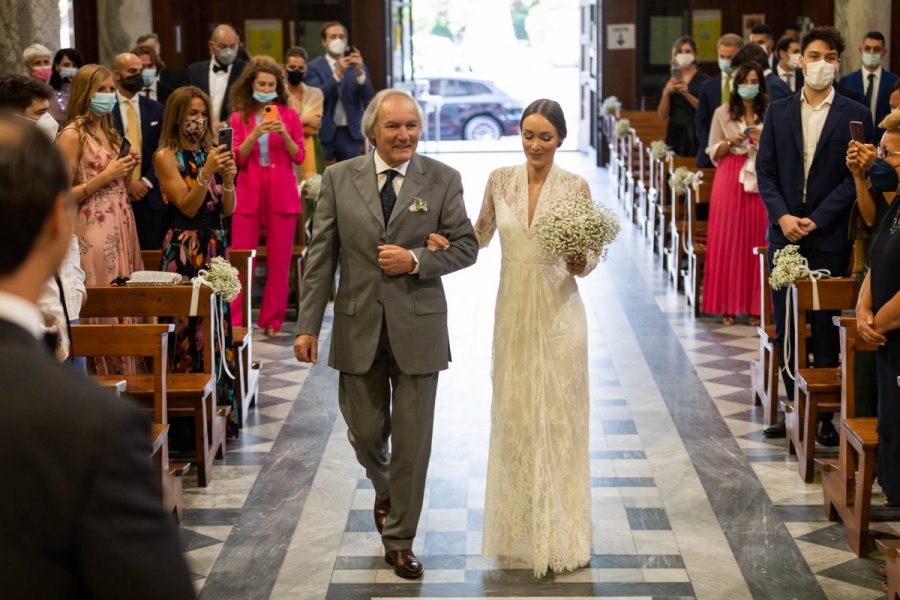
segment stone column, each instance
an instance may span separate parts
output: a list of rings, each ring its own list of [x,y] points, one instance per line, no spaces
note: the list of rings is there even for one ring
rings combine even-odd
[[[151,0],[97,0],[97,11],[99,39],[99,54],[101,64],[111,65],[113,57],[134,47],[136,39],[141,34],[153,31],[152,26],[152,9]]]
[[[4,32],[0,37],[0,73],[23,73],[22,52],[31,43],[41,43],[54,54],[59,48],[60,18],[58,0],[30,0],[26,3],[19,0],[0,0],[0,31]]]
[[[835,0],[835,27],[842,33],[848,47],[842,57],[841,73],[845,74],[861,68],[861,56],[858,48],[862,45],[863,36],[870,31],[881,31],[890,45],[891,9],[891,0]],[[889,69],[889,53],[883,59],[883,67]]]

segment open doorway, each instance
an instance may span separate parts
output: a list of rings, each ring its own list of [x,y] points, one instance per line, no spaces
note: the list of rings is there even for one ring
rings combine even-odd
[[[422,146],[425,152],[482,151],[515,151],[519,149],[518,124],[522,109],[537,98],[552,98],[560,103],[566,115],[570,141],[563,149],[575,150],[580,118],[579,80],[579,0],[408,0],[402,3],[408,8],[406,30],[411,34],[408,45],[410,59],[404,74],[406,80],[395,85],[410,90],[428,111],[429,127]]]

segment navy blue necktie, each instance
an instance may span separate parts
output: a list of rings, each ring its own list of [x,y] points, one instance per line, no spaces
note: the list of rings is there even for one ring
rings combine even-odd
[[[399,174],[398,171],[392,169],[385,172],[386,180],[380,192],[380,198],[384,219],[385,226],[387,226],[393,209],[397,199],[396,193],[393,186],[393,179]]]
[[[868,85],[865,91],[865,103],[866,107],[871,108],[873,94],[875,74],[871,73],[868,76]]]

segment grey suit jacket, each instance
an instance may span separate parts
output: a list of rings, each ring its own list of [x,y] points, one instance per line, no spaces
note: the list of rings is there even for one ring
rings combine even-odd
[[[373,153],[329,166],[324,173],[300,300],[297,334],[318,335],[338,264],[342,270],[335,305],[329,365],[343,372],[361,375],[369,370],[373,362],[384,322],[393,354],[401,371],[411,375],[433,373],[447,368],[450,357],[447,327],[447,305],[440,276],[469,266],[476,261],[478,245],[464,206],[461,179],[457,171],[435,160],[416,154],[411,161],[389,223],[385,226],[380,202]],[[412,250],[420,262],[417,275],[388,276],[379,269],[377,246],[390,243]],[[439,232],[451,241],[450,249],[440,252],[429,252],[423,245],[431,232]],[[410,211],[415,198],[425,202],[428,210]]]

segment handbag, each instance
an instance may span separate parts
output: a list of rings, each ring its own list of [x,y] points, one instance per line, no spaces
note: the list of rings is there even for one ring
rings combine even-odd
[[[162,271],[136,271],[131,274],[125,285],[146,286],[154,286],[177,285],[182,283],[184,276],[178,273]]]

